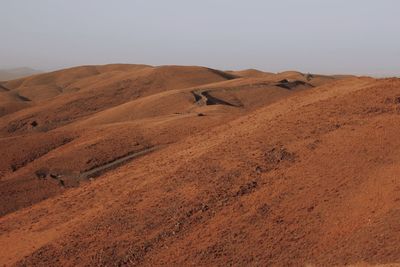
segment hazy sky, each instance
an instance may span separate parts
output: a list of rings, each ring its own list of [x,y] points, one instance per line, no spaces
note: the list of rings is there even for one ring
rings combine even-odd
[[[44,70],[85,64],[124,63],[142,63],[154,65],[174,64],[185,65],[202,65],[222,69],[258,68],[268,71],[295,69],[305,72],[370,74],[379,75],[400,75],[400,0],[394,0],[237,0],[52,0],[0,0],[0,68],[27,66]]]

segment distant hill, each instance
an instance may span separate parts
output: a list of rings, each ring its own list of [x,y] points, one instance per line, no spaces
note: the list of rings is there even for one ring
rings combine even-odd
[[[0,69],[0,81],[4,81],[16,79],[28,76],[35,74],[41,73],[40,71],[26,67],[20,67],[22,68],[6,69]]]

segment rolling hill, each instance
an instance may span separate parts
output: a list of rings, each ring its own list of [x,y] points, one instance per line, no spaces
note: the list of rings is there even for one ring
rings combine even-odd
[[[307,265],[326,266],[392,264],[400,262],[400,209],[400,138],[400,80],[350,76],[329,76],[296,72],[268,73],[255,70],[225,71],[193,66],[158,66],[113,64],[101,66],[82,66],[0,83],[0,145],[2,158],[0,168],[0,262],[6,265],[25,266],[227,266],[296,266]]]

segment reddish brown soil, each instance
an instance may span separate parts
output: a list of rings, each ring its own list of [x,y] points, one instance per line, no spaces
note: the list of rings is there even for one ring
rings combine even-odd
[[[366,266],[380,264],[392,266],[400,262],[400,80],[362,77],[333,77],[289,72],[274,74],[250,70],[239,72],[224,72],[198,67],[123,65],[79,67],[2,83],[7,90],[0,91],[0,100],[7,104],[0,118],[0,146],[2,158],[0,162],[0,264],[7,266],[218,266],[338,266],[347,265]]]

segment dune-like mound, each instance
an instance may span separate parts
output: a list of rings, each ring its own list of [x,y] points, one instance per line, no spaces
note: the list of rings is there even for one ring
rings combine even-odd
[[[6,82],[0,94],[0,103],[8,103],[0,118],[0,215],[0,262],[7,266],[159,266],[327,266],[392,264],[400,262],[399,200],[400,128],[397,123],[400,113],[400,80],[346,76],[330,76],[292,72],[264,74],[256,71],[226,72],[202,67],[126,65],[83,66]]]
[[[247,70],[235,71],[228,71],[228,73],[229,73],[236,76],[241,77],[247,77],[247,78],[251,77],[255,78],[266,77],[272,75],[273,75],[273,73],[260,71],[261,70],[251,69],[245,69]]]

